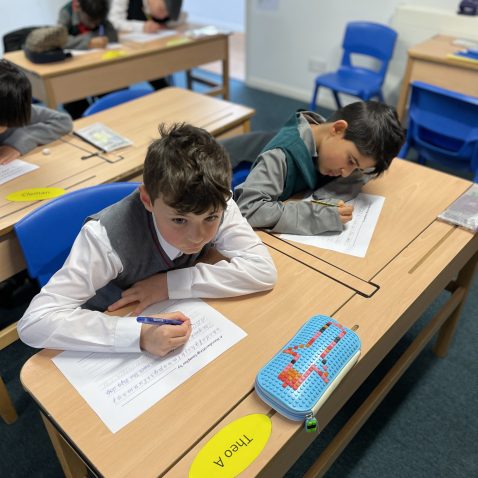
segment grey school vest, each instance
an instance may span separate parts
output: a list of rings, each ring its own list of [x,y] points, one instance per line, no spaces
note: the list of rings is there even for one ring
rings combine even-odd
[[[151,213],[144,208],[139,196],[139,191],[135,191],[124,199],[87,218],[87,220],[95,219],[100,221],[105,228],[109,239],[113,248],[118,255],[123,265],[123,271],[108,285],[97,291],[96,295],[83,306],[89,309],[104,310],[112,303],[119,299],[122,291],[130,287],[136,282],[158,273],[192,266],[198,258],[202,254],[209,248],[210,244],[206,245],[200,253],[189,255],[183,254],[173,261],[168,257],[158,241]]]

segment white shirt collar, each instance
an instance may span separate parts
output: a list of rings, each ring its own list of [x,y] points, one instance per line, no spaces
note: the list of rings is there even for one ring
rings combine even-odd
[[[160,245],[164,251],[171,260],[174,260],[183,254],[182,251],[181,251],[170,244],[163,238],[158,229],[155,218],[154,214],[152,214],[153,221],[158,240],[160,244]]]

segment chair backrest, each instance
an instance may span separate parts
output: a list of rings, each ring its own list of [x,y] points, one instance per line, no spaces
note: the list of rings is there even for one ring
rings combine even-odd
[[[133,89],[125,89],[110,93],[102,97],[97,100],[83,112],[82,116],[85,117],[104,110],[149,94],[155,91],[151,88],[137,88]]]
[[[422,82],[412,82],[411,87],[411,95],[409,109],[409,126],[407,132],[407,142],[414,146],[422,147],[428,149],[433,155],[430,159],[444,160],[446,162],[459,161],[469,161],[474,171],[478,169],[478,98],[469,96]]]
[[[29,33],[34,30],[43,27],[41,26],[35,26],[31,27],[26,27],[9,32],[2,36],[3,41],[4,53],[14,51],[21,50]]]
[[[388,26],[371,22],[356,21],[348,23],[346,29],[342,46],[344,51],[341,64],[348,67],[352,67],[352,54],[358,54],[373,57],[381,62],[378,73],[384,77],[389,63],[392,56],[397,37],[397,32]]]
[[[120,200],[130,194],[138,187],[139,183],[129,182],[122,183],[111,183],[80,189],[56,198],[32,212],[17,223],[14,228],[24,256],[30,276],[38,280],[41,286],[47,283],[50,278],[63,264],[70,251],[72,245],[84,222],[85,218]]]

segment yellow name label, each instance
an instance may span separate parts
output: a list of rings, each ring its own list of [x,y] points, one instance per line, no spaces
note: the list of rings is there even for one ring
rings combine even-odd
[[[102,55],[102,60],[109,60],[125,56],[128,54],[125,51],[121,50],[110,50]]]
[[[238,419],[224,427],[211,438],[197,454],[189,470],[189,478],[231,478],[237,476],[249,466],[259,455],[270,438],[272,427],[272,423],[269,417],[263,414],[251,414]]]
[[[6,199],[13,202],[19,202],[34,201],[50,199],[60,196],[66,192],[63,188],[49,187],[44,188],[33,188],[16,191],[11,193],[7,195]]]

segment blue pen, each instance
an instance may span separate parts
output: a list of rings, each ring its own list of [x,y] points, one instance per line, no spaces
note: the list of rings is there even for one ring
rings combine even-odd
[[[139,316],[136,318],[137,322],[151,325],[155,325],[159,326],[164,325],[181,325],[183,322],[179,320],[172,319],[156,318],[143,316]]]
[[[105,32],[105,28],[103,24],[100,24],[99,27],[99,36],[104,36]]]

